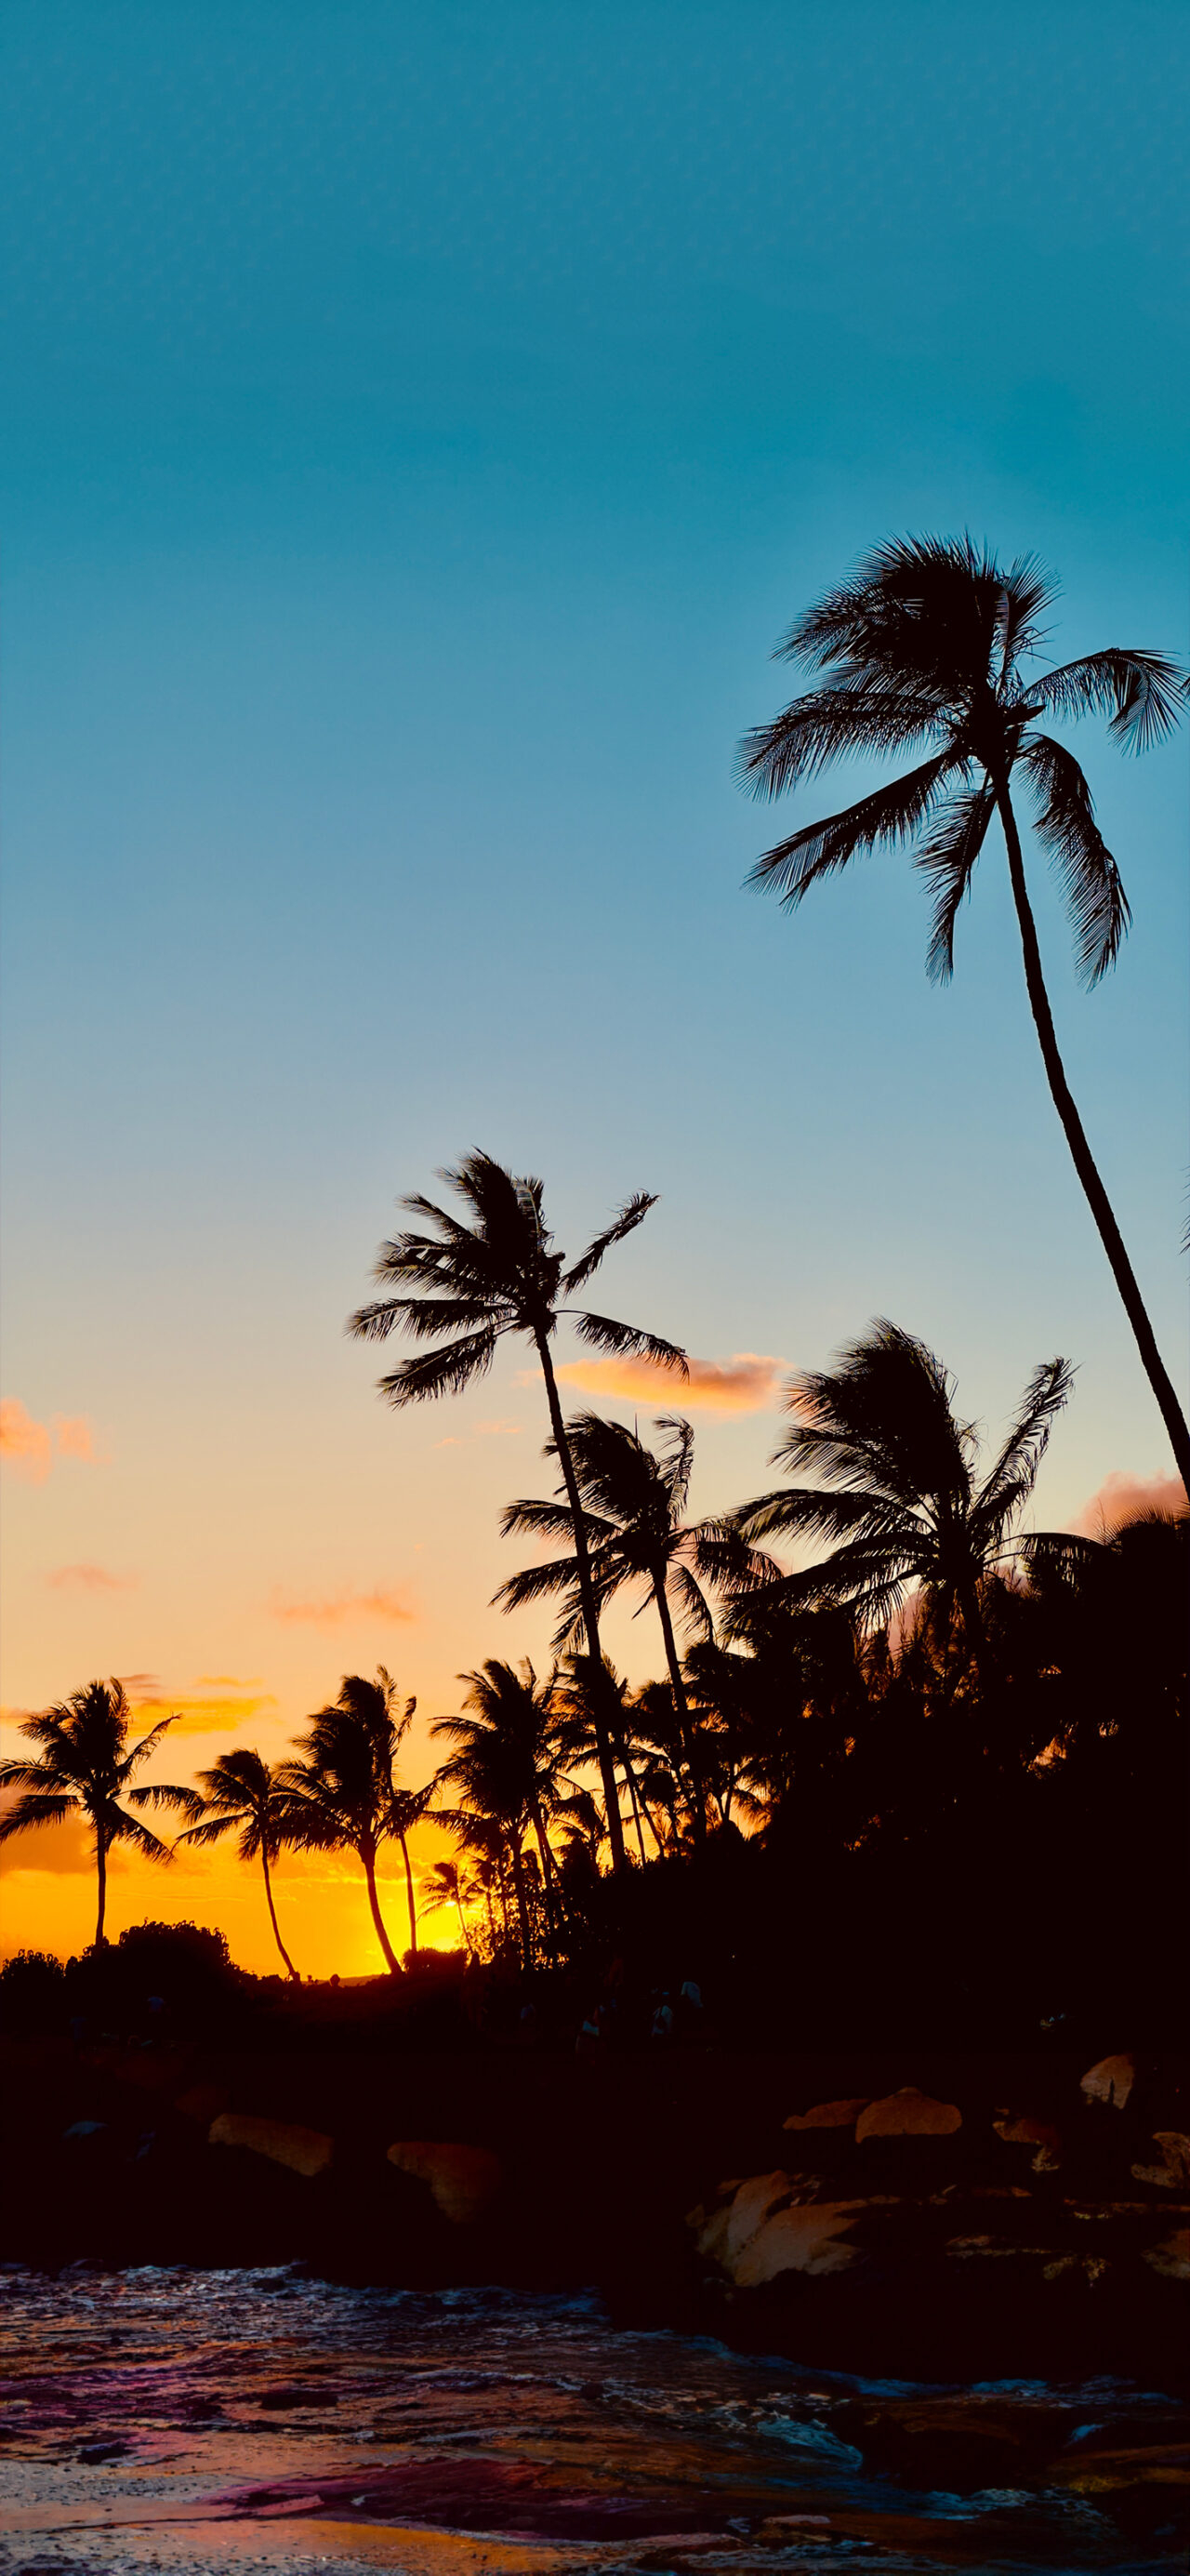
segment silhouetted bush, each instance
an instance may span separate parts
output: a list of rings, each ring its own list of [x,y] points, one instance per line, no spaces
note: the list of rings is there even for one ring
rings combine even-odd
[[[63,2030],[67,2019],[67,1979],[63,1964],[51,1954],[23,1949],[0,1968],[0,2028],[14,2035],[23,2036]]]

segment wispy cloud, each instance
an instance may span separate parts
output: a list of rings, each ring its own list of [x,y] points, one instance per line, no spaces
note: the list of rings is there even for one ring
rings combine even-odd
[[[48,1571],[44,1579],[47,1585],[56,1590],[78,1590],[92,1592],[122,1592],[137,1588],[139,1578],[135,1576],[121,1576],[96,1563],[82,1562],[62,1566]]]
[[[375,1621],[389,1623],[408,1623],[414,1621],[417,1614],[407,1596],[399,1587],[378,1587],[365,1591],[344,1588],[328,1596],[287,1599],[275,1592],[269,1605],[271,1615],[284,1624],[304,1624],[327,1629],[339,1628],[356,1621]]]
[[[1143,1479],[1128,1471],[1112,1471],[1069,1524],[1076,1533],[1096,1538],[1111,1534],[1126,1523],[1146,1513],[1175,1515],[1187,1512],[1186,1490],[1178,1476],[1157,1474]]]
[[[125,1683],[138,1723],[152,1725],[165,1715],[177,1718],[176,1733],[219,1733],[239,1729],[258,1717],[270,1715],[279,1705],[274,1693],[241,1691],[232,1696],[223,1690],[213,1694],[193,1690],[177,1693],[167,1693],[155,1676],[125,1676]],[[136,1689],[135,1684],[148,1684],[147,1688]]]
[[[488,1437],[512,1437],[521,1435],[524,1427],[518,1422],[500,1419],[477,1422],[464,1434],[444,1437],[433,1444],[436,1449],[465,1445],[471,1440]]]
[[[0,1455],[30,1482],[43,1483],[49,1475],[56,1456],[90,1464],[109,1463],[96,1447],[94,1430],[89,1417],[55,1414],[49,1426],[32,1417],[20,1399],[0,1399]]]
[[[723,1360],[690,1359],[688,1380],[645,1357],[584,1357],[557,1368],[559,1381],[597,1395],[648,1402],[667,1412],[699,1409],[728,1415],[766,1410],[775,1403],[780,1374],[787,1364],[780,1357],[744,1352]]]

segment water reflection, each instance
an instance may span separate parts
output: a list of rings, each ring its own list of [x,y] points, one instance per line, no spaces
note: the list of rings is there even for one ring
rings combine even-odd
[[[597,2300],[463,2289],[432,2295],[335,2287],[295,2272],[101,2272],[80,2267],[55,2279],[10,2272],[3,2289],[9,2501],[0,2523],[0,2564],[9,2570],[296,2569],[317,2566],[458,2570],[827,2568],[857,2560],[879,2571],[937,2568],[1148,2572],[1177,2564],[1181,2538],[1175,2411],[1162,2396],[1108,2381],[1059,2390],[1036,2382],[942,2391],[814,2373],[781,2360],[740,2356],[711,2341],[615,2330]]]

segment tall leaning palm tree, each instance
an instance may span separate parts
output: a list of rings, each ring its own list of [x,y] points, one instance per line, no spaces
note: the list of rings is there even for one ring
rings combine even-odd
[[[492,1157],[476,1151],[441,1176],[463,1201],[465,1220],[418,1195],[401,1203],[431,1230],[406,1232],[383,1246],[376,1264],[376,1278],[401,1293],[387,1295],[353,1315],[349,1330],[367,1340],[384,1340],[397,1328],[438,1348],[407,1358],[379,1384],[394,1407],[463,1390],[490,1368],[500,1339],[509,1334],[525,1337],[536,1351],[545,1384],[553,1442],[560,1462],[570,1510],[588,1655],[598,1664],[598,1612],[575,1469],[558,1392],[552,1348],[559,1321],[566,1316],[586,1346],[610,1354],[642,1354],[686,1375],[685,1355],[662,1337],[572,1305],[612,1248],[634,1230],[655,1203],[653,1194],[636,1194],[570,1266],[543,1223],[543,1183],[533,1176],[518,1178]],[[622,1867],[624,1856],[609,1730],[601,1716],[597,1742],[614,1867]]]
[[[289,1814],[289,1802],[276,1770],[253,1748],[235,1748],[198,1775],[202,1788],[203,1818],[178,1836],[178,1842],[206,1846],[219,1842],[230,1832],[238,1833],[238,1856],[245,1861],[261,1860],[267,1904],[275,1942],[290,1979],[300,1983],[300,1976],[282,1940],[273,1895],[270,1864],[277,1860]]]
[[[953,1413],[954,1379],[924,1343],[883,1318],[862,1339],[844,1350],[834,1371],[801,1376],[788,1389],[794,1427],[773,1461],[799,1474],[809,1469],[821,1483],[780,1487],[742,1509],[739,1524],[750,1541],[777,1536],[831,1541],[832,1553],[808,1567],[738,1597],[734,1622],[744,1633],[775,1610],[834,1604],[849,1608],[869,1625],[888,1619],[913,1587],[923,1594],[942,1636],[963,1645],[978,1670],[985,1659],[981,1596],[986,1579],[1010,1552],[1011,1533],[1031,1493],[1055,1418],[1068,1399],[1073,1371],[1058,1357],[1035,1370],[1010,1431],[986,1471],[980,1474],[978,1434]]]
[[[179,1809],[193,1817],[201,1813],[202,1799],[193,1789],[173,1784],[130,1785],[177,1716],[165,1716],[132,1746],[127,1743],[132,1714],[123,1685],[114,1678],[108,1683],[96,1680],[71,1694],[67,1700],[23,1722],[20,1731],[42,1748],[36,1760],[7,1759],[0,1764],[0,1786],[22,1793],[0,1821],[0,1842],[24,1830],[83,1815],[93,1832],[98,1885],[95,1948],[103,1946],[108,1854],[115,1842],[128,1843],[145,1858],[168,1863],[172,1851],[119,1801],[125,1797],[132,1808]]]
[[[838,814],[800,829],[762,856],[751,877],[794,908],[816,881],[878,846],[914,842],[934,904],[927,970],[936,981],[951,976],[956,920],[993,817],[1001,822],[1031,1008],[1052,1097],[1184,1481],[1190,1491],[1190,1436],[1063,1067],[1044,978],[1012,790],[1018,781],[1031,804],[1036,835],[1056,869],[1071,920],[1080,977],[1092,986],[1114,962],[1131,917],[1118,870],[1097,829],[1089,783],[1073,754],[1035,721],[1106,715],[1114,742],[1140,753],[1170,733],[1186,696],[1187,682],[1175,662],[1149,649],[1111,647],[1055,668],[1041,669],[1042,617],[1057,588],[1031,557],[1003,568],[971,538],[891,541],[861,562],[854,576],[799,616],[777,649],[782,657],[827,677],[743,740],[741,774],[755,794],[773,797],[813,777],[837,759],[928,752],[914,767]]]

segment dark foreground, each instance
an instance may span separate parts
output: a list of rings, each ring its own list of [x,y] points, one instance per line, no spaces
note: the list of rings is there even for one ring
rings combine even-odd
[[[597,2288],[619,2323],[701,2333],[827,2368],[927,2379],[1124,2373],[1150,2384],[1172,2384],[1183,2365],[1190,2183],[1164,2164],[1157,2138],[1183,2137],[1188,2125],[1186,2077],[1176,2064],[1140,2055],[1124,2106],[1085,2099],[1081,2055],[753,2054],[720,2047],[613,2053],[594,2063],[560,2050],[480,2047],[464,2052],[348,2046],[225,2050],[212,2045],[72,2047],[65,2039],[8,2040],[0,2066],[0,2258],[55,2272],[82,2259],[116,2269],[146,2264],[214,2269],[302,2262],[327,2279],[430,2291],[500,2282],[538,2293]],[[789,2131],[786,2117],[833,2098],[890,2095],[911,2084],[955,2109],[953,2134],[857,2138],[855,2128]],[[498,2160],[495,2197],[464,2223],[442,2212],[425,2180],[395,2169],[384,2151],[397,2141],[463,2141]],[[740,2226],[707,2227],[741,2181],[761,2204],[791,2203],[825,2239],[808,2270],[735,2259]],[[212,2124],[229,2111],[300,2124],[324,2136],[328,2169],[313,2176],[211,2138]],[[1031,2115],[1051,2144],[1001,2138],[993,2122],[1007,2110]]]

